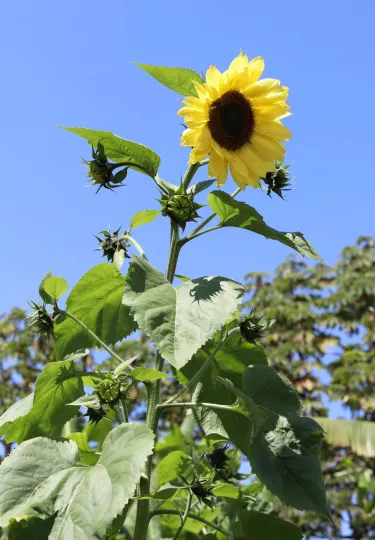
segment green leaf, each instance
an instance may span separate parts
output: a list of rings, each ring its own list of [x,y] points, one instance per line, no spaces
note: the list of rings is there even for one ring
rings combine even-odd
[[[155,370],[143,367],[138,367],[133,370],[131,374],[132,378],[136,380],[141,382],[146,381],[158,380],[159,379],[168,377],[169,376],[165,373]]]
[[[161,212],[160,210],[145,210],[137,213],[133,216],[131,220],[130,227],[133,229],[141,225],[147,224],[151,222],[159,216]]]
[[[55,276],[51,276],[44,279],[41,285],[44,291],[52,301],[52,305],[66,292],[68,288],[68,284],[65,279]],[[47,303],[51,303],[50,301]]]
[[[122,424],[110,432],[103,445],[103,451],[97,464],[92,467],[82,465],[79,460],[77,445],[72,441],[62,443],[44,438],[39,438],[28,441],[19,446],[3,462],[0,469],[0,526],[6,526],[10,519],[30,515],[41,517],[51,516],[58,513],[48,540],[72,540],[72,538],[91,540],[104,537],[106,530],[128,501],[133,495],[143,467],[152,450],[154,435],[147,426],[136,424]]]
[[[164,485],[163,485],[155,491],[146,495],[138,498],[141,500],[151,499],[160,500],[167,500],[173,498],[179,494],[180,490],[188,489],[181,484],[173,484],[168,482]]]
[[[261,345],[251,344],[242,339],[239,333],[233,332],[218,351],[203,375],[194,395],[198,401],[214,403],[225,405],[232,405],[237,402],[238,397],[233,390],[223,383],[220,378],[226,379],[232,382],[235,388],[242,388],[242,376],[247,366],[255,364],[267,365],[266,353]],[[236,446],[249,448],[252,441],[264,420],[264,414],[252,402],[251,406],[252,418],[247,418],[242,416],[235,412],[221,410],[195,409],[206,435],[216,435],[223,439],[230,439]],[[192,360],[177,374],[181,383],[186,384],[195,374],[202,364],[206,362],[211,353],[216,347],[220,338],[219,333],[195,354]]]
[[[226,483],[217,483],[219,484],[215,484],[212,490],[213,495],[217,497],[224,497],[233,499],[237,499],[240,498],[241,494],[239,487]]]
[[[208,196],[208,203],[210,208],[219,216],[222,228],[228,226],[246,229],[261,235],[269,239],[276,240],[295,250],[305,257],[317,260],[321,260],[318,254],[300,232],[280,232],[268,226],[264,221],[262,216],[252,207],[245,203],[234,200],[229,194],[221,191],[213,191]]]
[[[188,188],[188,193],[192,193],[195,195],[205,190],[213,185],[216,181],[216,179],[212,179],[214,180],[207,180],[199,182]]]
[[[78,448],[81,462],[90,465],[95,465],[100,457],[100,453],[96,452],[90,447],[87,434],[84,432],[76,432],[69,434],[66,438],[75,442]]]
[[[126,279],[112,263],[102,263],[89,270],[78,282],[72,290],[67,300],[67,310],[82,322],[103,341],[107,344],[114,344],[132,333],[137,328],[130,314],[129,308],[122,304],[122,297],[125,289]],[[67,354],[82,348],[87,348],[98,346],[96,340],[92,337],[78,324],[67,316],[64,321],[55,327],[55,350],[56,358],[61,359]]]
[[[34,395],[27,396],[22,402],[17,402],[0,417],[0,435],[5,435],[7,442],[15,442],[19,444],[25,440],[43,435],[54,437],[59,436],[65,423],[75,416],[77,409],[69,404],[84,394],[82,381],[78,378],[71,376],[70,368],[73,364],[69,362],[54,362],[47,365],[39,376],[36,382]]]
[[[39,294],[41,298],[45,304],[53,305],[53,301],[51,297],[46,293],[43,286],[46,279],[52,276],[52,272],[49,270],[46,274],[42,280],[39,285]]]
[[[168,182],[160,177],[160,176],[156,175],[154,179],[154,180],[157,185],[165,194],[172,195],[179,189],[179,186],[177,186]]]
[[[302,540],[303,536],[299,528],[288,522],[282,520],[274,516],[254,511],[240,511],[239,516],[240,522],[236,524],[235,535],[235,540]]]
[[[292,384],[284,377],[278,374],[274,368],[258,365],[246,368],[243,378],[243,390],[267,416],[267,421],[253,443],[250,449],[240,447],[251,462],[252,467],[262,483],[286,504],[300,510],[310,510],[325,516],[330,516],[326,503],[324,483],[320,465],[320,448],[323,432],[321,428],[313,419],[300,416],[301,406],[296,392]]]
[[[32,517],[18,521],[12,521],[10,526],[7,529],[7,540],[48,540],[51,531],[54,523],[54,516],[44,520]]]
[[[144,172],[153,178],[156,176],[160,163],[160,157],[153,151],[147,147],[132,141],[126,140],[119,137],[108,131],[97,130],[93,130],[85,128],[60,126],[64,129],[86,139],[92,147],[97,148],[99,142],[103,145],[105,154],[107,158],[113,161],[121,163],[125,162],[138,171]]]
[[[186,282],[191,281],[191,278],[179,274],[175,274],[175,278],[179,279],[181,281]]]
[[[236,282],[222,277],[204,277],[184,283],[176,288],[164,277],[162,273],[142,258],[137,256],[132,258],[127,279],[127,283],[123,303],[131,308],[131,312],[138,324],[140,329],[154,341],[161,355],[178,369],[184,366],[201,346],[212,337],[215,333],[237,309],[244,290],[242,286]]]
[[[186,448],[185,441],[183,436],[178,426],[179,425],[174,425],[167,435],[161,440],[156,443],[156,450],[158,453],[160,459],[162,459],[171,452],[177,450],[184,452]]]
[[[192,462],[191,457],[181,451],[177,450],[169,453],[165,458],[161,460],[157,467],[157,472],[158,484],[162,485],[167,483],[178,478],[178,474],[176,473],[184,474],[185,470],[189,467]]]
[[[125,250],[123,249],[119,249],[117,248],[113,256],[113,263],[119,271],[120,271],[123,265],[125,258]]]
[[[184,68],[176,68],[148,65],[146,64],[136,63],[136,65],[160,82],[160,83],[174,91],[184,96],[198,96],[194,86],[193,81],[196,81],[202,84],[204,81],[199,74],[192,70]]]

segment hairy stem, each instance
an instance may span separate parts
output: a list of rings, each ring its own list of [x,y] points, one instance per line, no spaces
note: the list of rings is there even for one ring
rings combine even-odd
[[[59,310],[59,313],[64,314],[68,317],[70,318],[82,327],[93,339],[115,359],[121,364],[124,360],[111,349],[93,332],[81,321],[76,317],[74,315],[67,311]]]
[[[212,409],[216,409],[233,411],[235,412],[232,406],[205,402],[194,401],[192,402],[178,402],[166,403],[158,405],[158,409],[162,411],[169,408],[180,407],[197,408],[204,407]],[[239,411],[238,412],[239,414],[243,414]]]
[[[187,503],[186,502],[186,507],[184,513],[181,518],[181,522],[179,527],[173,537],[173,540],[177,540],[184,527],[185,524],[188,517],[191,506],[193,494],[191,490],[189,488]]]
[[[131,242],[137,250],[142,258],[146,260],[148,260],[144,251],[140,245],[135,239],[128,235],[124,235],[122,238],[127,240]]]
[[[203,518],[203,517],[193,514],[189,513],[187,517],[194,520],[198,521],[220,532],[226,536],[231,540],[233,540],[233,534],[229,531],[210,521]],[[157,515],[179,515],[179,512],[176,510],[169,510],[161,508],[150,512],[150,519]]]

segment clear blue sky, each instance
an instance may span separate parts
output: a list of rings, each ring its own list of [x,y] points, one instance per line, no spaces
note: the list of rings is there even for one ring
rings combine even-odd
[[[284,231],[302,231],[329,264],[335,262],[341,248],[361,234],[373,234],[375,190],[374,164],[374,31],[375,3],[371,0],[354,3],[350,0],[265,2],[236,1],[144,2],[112,0],[106,4],[87,0],[58,2],[2,2],[0,42],[2,52],[0,96],[1,110],[1,229],[3,237],[1,252],[0,312],[14,305],[26,306],[26,300],[35,298],[39,281],[49,268],[73,285],[81,275],[100,260],[92,234],[110,226],[128,225],[133,212],[158,206],[155,187],[150,179],[131,171],[126,187],[114,193],[87,188],[81,157],[89,158],[90,149],[84,141],[57,128],[58,124],[110,130],[121,136],[146,144],[162,156],[160,176],[177,183],[185,168],[189,150],[180,148],[179,97],[139,70],[132,61],[205,70],[211,62],[224,70],[240,48],[250,56],[262,55],[266,62],[266,76],[278,78],[291,89],[289,101],[294,115],[286,121],[294,135],[288,146],[287,160],[295,163],[293,170],[297,189],[289,194],[286,203],[249,188],[240,198],[256,206],[270,225]],[[232,229],[202,238],[185,249],[177,272],[191,276],[219,274],[238,279],[252,269],[270,271],[290,253],[285,246]],[[167,251],[168,223],[161,218],[154,226],[139,228],[136,235],[152,263],[164,269]],[[224,188],[233,191],[232,181]]]

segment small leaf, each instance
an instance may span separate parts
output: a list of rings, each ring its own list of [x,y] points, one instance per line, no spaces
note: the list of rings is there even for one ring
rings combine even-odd
[[[196,96],[197,94],[193,81],[196,81],[201,84],[204,82],[202,78],[199,74],[192,70],[184,68],[176,68],[148,65],[146,64],[136,63],[136,65],[160,82],[160,83],[174,91],[185,96]]]
[[[127,140],[121,138],[108,131],[97,130],[93,130],[85,128],[60,126],[64,129],[86,139],[93,148],[98,148],[98,143],[102,144],[106,157],[113,161],[121,163],[126,162],[133,168],[139,171],[144,172],[153,178],[156,176],[160,162],[160,158],[155,152],[143,145]]]
[[[128,307],[122,304],[121,300],[125,289],[126,279],[113,264],[103,263],[94,267],[85,274],[73,288],[67,300],[67,310],[82,322],[101,339],[107,344],[114,344],[132,333],[136,328]],[[63,358],[66,354],[75,352],[79,349],[99,346],[96,340],[72,319],[66,317],[63,322],[55,326],[55,350],[56,358]]]
[[[85,466],[80,463],[77,445],[73,441],[59,442],[44,438],[38,438],[27,441],[11,452],[10,456],[3,461],[0,470],[0,526],[7,526],[10,519],[32,514],[36,517],[46,517],[58,513],[48,540],[71,540],[75,538],[93,540],[105,537],[105,532],[133,495],[143,467],[153,448],[154,433],[145,425],[126,423],[114,428],[104,442],[101,456],[95,466]]]
[[[252,207],[245,203],[234,200],[229,194],[221,191],[213,191],[208,196],[208,203],[211,209],[219,216],[222,227],[230,226],[245,229],[261,235],[268,239],[276,240],[295,250],[305,257],[317,260],[321,260],[318,254],[300,232],[290,233],[292,232],[280,232],[268,226],[264,221],[262,216]]]
[[[131,220],[130,227],[133,229],[141,225],[147,224],[151,222],[159,216],[161,212],[160,210],[145,210],[137,213],[133,216]]]
[[[231,484],[223,483],[218,483],[213,486],[212,491],[213,495],[217,497],[224,497],[233,499],[237,499],[240,498],[241,494],[240,488]]]
[[[7,442],[15,442],[20,443],[28,439],[42,435],[49,436],[59,436],[62,428],[66,422],[75,416],[77,409],[69,404],[84,393],[82,381],[78,378],[70,376],[71,362],[54,362],[47,365],[37,379],[33,399],[31,395],[16,403],[0,417],[0,435],[5,435]]]
[[[162,485],[173,480],[178,479],[178,473],[183,475],[186,470],[190,465],[192,461],[191,457],[181,451],[177,450],[169,453],[165,458],[161,460],[157,467],[157,472],[158,484]]]
[[[184,366],[198,349],[215,334],[234,312],[238,310],[240,299],[244,292],[243,287],[238,283],[223,277],[205,277],[186,282],[175,289],[162,273],[142,258],[137,256],[132,258],[127,279],[127,284],[123,301],[125,305],[131,307],[131,312],[138,324],[140,329],[150,337],[155,343],[163,357],[178,369]]]
[[[211,180],[207,180],[199,182],[188,189],[188,193],[192,193],[195,195],[205,190],[213,185],[216,181],[215,179]]]
[[[140,500],[150,499],[163,500],[167,500],[173,498],[178,495],[179,490],[188,489],[180,484],[173,484],[168,482],[157,490],[153,492],[138,498]]]
[[[138,367],[133,370],[131,374],[132,378],[140,382],[147,381],[160,380],[158,379],[169,377],[166,373],[151,369],[143,367]]]
[[[168,182],[157,175],[156,175],[154,179],[155,182],[158,186],[165,194],[172,195],[178,190],[178,186],[175,185]]]
[[[85,395],[80,397],[74,401],[70,403],[68,405],[82,407],[80,406],[89,407],[96,407],[99,405],[99,401],[97,396],[95,392],[90,393],[92,394]]]
[[[51,299],[53,304],[66,292],[68,288],[68,284],[65,279],[55,276],[51,276],[44,279],[41,285],[45,292]],[[52,302],[47,302],[50,303]]]
[[[190,279],[189,277],[177,274],[175,274],[175,277],[181,281],[186,282],[187,282],[191,281],[191,277]]]
[[[52,272],[49,270],[46,274],[42,280],[39,285],[39,294],[41,298],[45,304],[53,305],[53,301],[51,297],[45,292],[43,285],[45,280],[48,278],[52,276]]]
[[[122,362],[122,363],[118,365],[114,371],[114,375],[117,376],[119,375],[126,369],[136,360],[142,355],[140,354],[139,354],[135,356]]]
[[[234,531],[235,535],[235,540],[302,540],[303,537],[300,529],[291,523],[282,520],[272,515],[254,511],[241,511],[239,514],[240,523],[236,523]]]

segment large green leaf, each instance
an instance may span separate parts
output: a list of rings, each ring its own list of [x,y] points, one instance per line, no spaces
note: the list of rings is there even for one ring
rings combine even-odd
[[[211,208],[220,218],[221,226],[230,226],[245,229],[261,235],[269,239],[276,240],[295,250],[304,256],[313,259],[320,260],[320,257],[311,245],[300,232],[281,232],[268,226],[264,221],[262,216],[252,207],[243,202],[236,201],[227,193],[220,191],[213,191],[208,196],[208,203]]]
[[[219,377],[228,380],[238,388],[242,388],[242,376],[247,366],[256,364],[267,365],[267,361],[264,349],[261,345],[249,343],[242,339],[239,333],[231,334],[215,355],[210,364],[200,379],[200,383],[194,395],[197,401],[215,403],[223,405],[233,405],[239,397],[227,386],[222,383]],[[211,436],[216,435],[230,440],[237,446],[248,449],[255,435],[264,421],[264,414],[258,410],[254,403],[249,401],[249,397],[243,396],[252,414],[252,418],[247,418],[233,411],[206,409],[196,409],[196,414],[206,434]],[[219,333],[195,354],[193,358],[179,373],[179,380],[184,383],[190,380],[216,347],[220,338]]]
[[[147,457],[152,452],[154,435],[147,426],[138,424],[122,424],[113,430],[105,440],[101,456],[97,464],[92,467],[82,465],[79,460],[78,449],[73,441],[59,442],[44,438],[39,438],[28,441],[16,448],[2,464],[0,470],[0,526],[6,526],[10,519],[27,516],[44,517],[58,513],[48,540],[92,540],[103,537],[106,530],[128,501],[133,495]]]
[[[67,300],[67,310],[82,322],[101,339],[107,344],[113,344],[126,337],[137,328],[130,313],[129,308],[122,303],[122,297],[125,289],[126,279],[112,263],[102,263],[89,270],[78,282],[72,290]],[[73,320],[67,317],[62,323],[55,325],[55,353],[57,359],[61,359],[66,355],[80,349],[98,346],[97,342],[86,330]]]
[[[246,369],[243,376],[243,391],[267,415],[267,421],[249,449],[245,447],[240,447],[249,459],[253,469],[263,484],[275,494],[286,504],[300,510],[310,510],[322,515],[330,516],[326,503],[324,483],[319,461],[321,441],[323,434],[323,430],[313,419],[300,416],[301,408],[298,396],[293,386],[288,380],[281,376],[271,367],[256,365]]]
[[[97,148],[99,142],[103,145],[105,154],[108,159],[120,163],[125,162],[137,170],[141,170],[153,178],[156,176],[160,163],[160,157],[153,151],[147,147],[138,143],[123,139],[108,131],[86,129],[88,128],[62,126],[62,128],[79,136],[86,139],[92,147]]]
[[[153,77],[165,86],[176,92],[185,96],[197,96],[196,90],[192,81],[196,81],[202,84],[204,82],[202,78],[199,74],[192,70],[184,68],[178,68],[148,65],[140,63],[135,64]]]
[[[239,521],[236,525],[235,531],[235,540],[302,540],[303,537],[300,529],[291,523],[282,520],[272,515],[254,511],[243,511],[239,513]]]
[[[125,305],[131,307],[131,312],[142,331],[148,335],[155,343],[162,356],[178,369],[184,366],[191,358],[194,353],[215,334],[237,309],[244,290],[242,286],[236,282],[222,277],[204,277],[184,283],[176,288],[164,277],[162,273],[142,258],[137,256],[132,258],[127,279],[127,283],[123,301]]]
[[[351,420],[324,418],[314,418],[319,423],[326,433],[325,438],[329,444],[338,447],[350,448],[352,452],[364,457],[375,458],[375,423],[368,421]]]
[[[65,423],[75,416],[78,408],[67,405],[84,394],[83,384],[80,378],[72,377],[70,372],[71,362],[54,362],[47,365],[37,379],[34,393],[13,405],[0,418],[0,435],[5,435],[7,442],[15,442],[20,443],[30,438],[42,436],[59,436]]]

